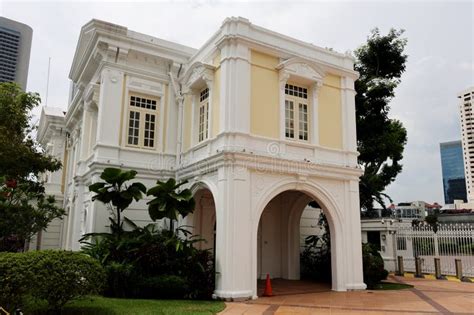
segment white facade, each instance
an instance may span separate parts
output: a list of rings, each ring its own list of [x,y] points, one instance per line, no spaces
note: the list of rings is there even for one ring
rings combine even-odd
[[[46,153],[56,158],[64,163],[67,152],[66,147],[66,130],[64,120],[65,112],[58,108],[44,107],[41,112],[40,123],[38,127],[37,139],[44,149]],[[40,232],[30,240],[29,249],[54,249],[62,247],[62,239],[64,235],[64,223],[63,219],[54,219],[49,225],[47,230]],[[61,170],[54,172],[48,172],[43,174],[41,179],[44,183],[45,189],[47,193],[55,197],[56,203],[59,207],[63,207],[64,203],[64,182],[63,177],[66,174]]]
[[[109,213],[101,203],[91,201],[92,194],[87,187],[98,180],[104,167],[121,167],[138,171],[137,179],[150,188],[157,179],[174,177],[178,180],[188,180],[197,202],[195,212],[182,223],[194,225],[194,232],[208,239],[207,246],[214,247],[216,258],[216,297],[226,299],[257,298],[257,280],[268,273],[273,277],[299,280],[300,218],[309,201],[315,200],[326,214],[331,228],[333,290],[340,291],[363,289],[359,201],[359,178],[361,171],[357,164],[355,121],[354,81],[358,75],[353,70],[353,59],[350,55],[335,53],[259,27],[242,18],[228,18],[214,35],[198,50],[134,32],[124,27],[96,20],[89,22],[82,29],[70,74],[72,84],[70,101],[64,123],[67,133],[64,160],[64,206],[68,213],[61,230],[61,248],[76,250],[80,249],[79,239],[84,233],[107,230]],[[141,225],[149,222],[145,199],[132,205],[124,214]],[[259,79],[263,70],[277,77],[268,90],[267,80]],[[297,106],[290,105],[287,96],[290,84],[301,85],[291,98]],[[274,116],[260,108],[278,109]],[[335,137],[329,130],[340,125]],[[277,101],[268,105],[266,96]],[[262,94],[265,98],[256,103]]]
[[[473,113],[474,105],[474,87],[470,87],[470,88],[458,93],[461,124],[462,142],[465,174],[468,204],[473,204],[474,202],[474,147],[474,111]]]

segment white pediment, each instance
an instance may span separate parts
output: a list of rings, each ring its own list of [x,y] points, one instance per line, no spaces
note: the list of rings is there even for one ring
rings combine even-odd
[[[307,79],[314,82],[322,82],[325,75],[325,72],[312,62],[299,58],[291,58],[279,64],[277,67],[280,71],[284,71],[287,74],[298,77]]]
[[[215,66],[199,62],[196,62],[188,69],[183,77],[182,81],[185,87],[190,88],[194,87],[199,81],[203,81],[207,83],[213,80]]]

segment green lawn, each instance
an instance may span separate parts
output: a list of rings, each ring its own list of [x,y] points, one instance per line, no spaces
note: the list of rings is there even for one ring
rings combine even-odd
[[[397,290],[413,288],[413,286],[408,284],[397,283],[387,282],[381,282],[373,289],[376,290]]]
[[[61,314],[66,315],[72,314],[77,315],[103,315],[126,315],[138,314],[142,315],[161,314],[215,314],[221,311],[225,308],[225,303],[218,301],[202,301],[180,300],[155,300],[133,299],[122,299],[99,297],[94,296],[80,299],[67,304]],[[46,314],[44,305],[35,304],[24,310],[26,314]]]

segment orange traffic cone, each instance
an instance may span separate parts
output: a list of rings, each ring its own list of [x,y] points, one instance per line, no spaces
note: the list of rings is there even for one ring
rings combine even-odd
[[[273,296],[271,282],[269,274],[267,272],[266,281],[265,289],[263,295],[263,296],[268,297],[269,297]]]

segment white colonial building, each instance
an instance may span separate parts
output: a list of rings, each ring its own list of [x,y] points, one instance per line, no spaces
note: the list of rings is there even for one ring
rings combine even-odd
[[[69,77],[72,82],[71,94],[66,115],[45,109],[40,124],[40,140],[46,148],[63,159],[63,171],[46,176],[55,193],[60,193],[67,213],[57,234],[60,248],[78,250],[80,236],[87,232],[107,230],[109,212],[101,203],[91,201],[88,185],[97,181],[104,167],[120,167],[139,171],[137,180],[150,187],[159,179],[174,177],[179,181],[188,180],[197,202],[196,211],[184,222],[194,226],[194,232],[205,237],[209,246],[215,246],[216,264],[216,297],[230,299],[257,298],[257,279],[270,274],[272,278],[299,279],[300,235],[300,217],[309,202],[315,200],[329,219],[332,241],[332,289],[339,291],[363,289],[359,197],[359,177],[362,173],[357,164],[354,81],[359,76],[353,69],[353,59],[350,54],[342,54],[294,39],[254,25],[244,18],[228,18],[211,38],[198,50],[135,32],[121,26],[93,19],[82,28]],[[149,222],[145,199],[132,205],[125,215],[140,224]]]

